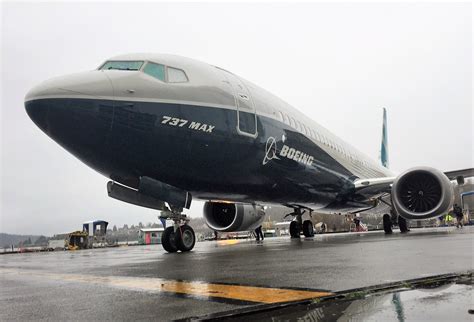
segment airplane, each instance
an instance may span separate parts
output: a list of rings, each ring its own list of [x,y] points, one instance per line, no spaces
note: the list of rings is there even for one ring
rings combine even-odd
[[[265,217],[265,205],[282,205],[291,209],[290,234],[292,238],[309,237],[315,235],[312,221],[302,219],[314,211],[332,213],[336,212],[357,213],[385,205],[391,210],[382,216],[385,233],[392,233],[392,223],[397,222],[401,232],[408,232],[407,220],[432,218],[445,213],[453,204],[453,179],[462,184],[464,176],[473,176],[474,168],[445,172],[425,166],[412,168],[396,175],[389,170],[385,110],[380,163],[372,160],[276,96],[227,70],[202,62],[178,56],[162,54],[128,54],[114,57],[103,62],[97,69],[47,80],[29,91],[25,98],[25,108],[32,121],[47,135],[87,165],[108,178],[107,188],[109,197],[133,204],[161,211],[161,218],[173,220],[174,225],[166,228],[162,236],[162,247],[169,252],[187,252],[194,248],[196,236],[183,209],[189,209],[193,199],[205,200],[203,214],[209,227],[216,231],[226,232],[250,230],[259,226]]]

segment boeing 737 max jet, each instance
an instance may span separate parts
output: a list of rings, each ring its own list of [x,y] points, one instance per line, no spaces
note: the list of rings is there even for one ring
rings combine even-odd
[[[473,168],[447,173],[427,167],[412,168],[396,176],[381,164],[373,161],[277,97],[234,74],[218,67],[183,57],[153,54],[132,54],[111,58],[95,70],[52,79],[34,88],[26,95],[25,106],[29,116],[47,135],[86,164],[110,179],[107,186],[109,196],[130,203],[163,211],[160,216],[174,220],[175,226],[166,228],[162,238],[163,247],[169,252],[192,250],[195,243],[195,235],[182,211],[190,206],[192,198],[205,200],[204,216],[209,227],[217,231],[241,231],[256,228],[264,219],[264,204],[279,204],[292,208],[291,236],[298,239],[302,231],[306,237],[314,235],[311,220],[303,220],[303,215],[317,209],[322,212],[358,212],[388,203],[392,213],[384,215],[384,230],[391,233],[393,219],[397,220],[401,231],[407,231],[406,219],[425,219],[443,214],[451,207],[453,198],[453,178],[472,175]],[[386,127],[382,147],[382,162],[387,166]]]

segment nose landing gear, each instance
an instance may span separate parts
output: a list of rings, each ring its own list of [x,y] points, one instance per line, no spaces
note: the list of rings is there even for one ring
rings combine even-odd
[[[161,241],[163,247],[167,252],[172,253],[179,251],[184,252],[191,251],[194,247],[196,240],[195,234],[193,229],[188,225],[189,219],[186,215],[182,214],[182,208],[177,208],[171,207],[171,210],[162,212],[160,217],[166,219],[170,219],[174,221],[174,225],[166,228],[162,235]]]
[[[175,230],[174,226],[170,226],[165,229],[162,235],[161,241],[162,245],[162,246],[167,252],[171,253],[176,252],[178,251],[176,237],[178,236],[175,234]]]
[[[177,248],[182,252],[186,252],[192,250],[195,244],[196,240],[194,231],[189,225],[185,224],[186,225],[179,226],[178,230],[179,232],[177,240]]]

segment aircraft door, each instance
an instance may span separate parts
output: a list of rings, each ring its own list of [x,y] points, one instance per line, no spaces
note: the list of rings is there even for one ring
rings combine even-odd
[[[239,134],[248,136],[253,137],[257,137],[257,126],[256,111],[255,106],[247,87],[245,85],[238,77],[232,74],[227,72],[225,76],[230,83],[232,88],[236,103],[237,115],[237,130]]]

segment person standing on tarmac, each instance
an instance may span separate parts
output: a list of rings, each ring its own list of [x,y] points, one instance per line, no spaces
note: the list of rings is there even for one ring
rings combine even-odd
[[[262,227],[261,225],[255,229],[256,239],[256,241],[260,241],[260,237],[262,241],[264,240],[264,236],[262,231]]]
[[[458,228],[462,228],[463,226],[463,213],[461,207],[460,207],[456,204],[454,204],[453,210],[453,214],[455,215],[457,222],[456,227]]]
[[[358,217],[354,218],[355,230],[355,231],[359,231],[360,227],[360,220]]]

